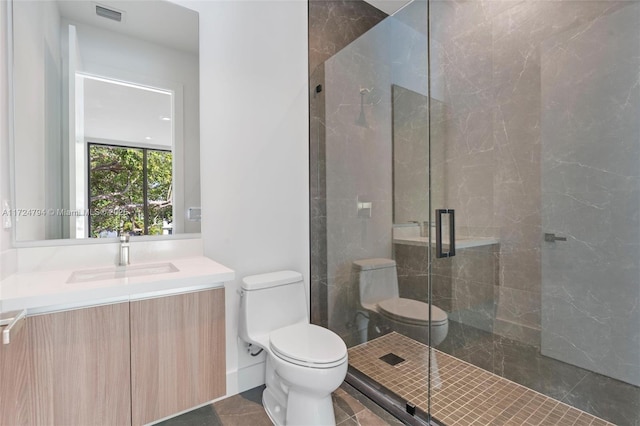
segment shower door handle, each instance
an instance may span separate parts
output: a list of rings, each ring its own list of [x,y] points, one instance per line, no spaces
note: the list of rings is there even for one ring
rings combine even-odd
[[[455,211],[452,209],[436,209],[436,258],[446,258],[455,256]],[[449,248],[447,252],[443,252],[442,237],[442,217],[445,213],[449,215]]]

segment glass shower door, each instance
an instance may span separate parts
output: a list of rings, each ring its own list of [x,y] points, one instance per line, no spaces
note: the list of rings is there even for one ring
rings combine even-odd
[[[323,28],[336,16],[354,14],[354,28],[349,30],[348,39],[366,20],[377,20],[311,71],[311,114],[312,197],[314,204],[312,247],[312,276],[317,277],[312,287],[312,308],[314,321],[327,326],[343,338],[349,348],[350,374],[348,381],[381,391],[387,401],[394,401],[394,415],[426,419],[428,410],[429,279],[430,217],[428,174],[428,128],[427,15],[426,0],[415,0],[390,15],[377,11],[366,2],[310,2],[310,16],[322,16]],[[342,28],[336,28],[329,37],[336,41]]]
[[[637,80],[640,67],[640,3],[621,1],[434,1],[429,1],[430,131],[432,208],[454,208],[456,223],[456,257],[441,259],[431,256],[432,303],[448,312],[449,331],[445,340],[432,348],[436,361],[432,366],[430,413],[443,424],[605,424],[636,425],[640,420],[640,231],[640,121],[640,87]]]
[[[394,400],[396,415],[430,415],[443,424],[604,424],[637,425],[640,421],[640,276],[640,121],[640,61],[640,3],[633,1],[484,1],[413,0],[388,16],[365,2],[329,2],[346,16],[352,16],[346,42],[312,66],[311,132],[312,164],[312,264],[314,321],[335,330],[349,346],[350,376],[383,400]],[[338,12],[327,12],[328,2],[311,1],[310,12],[325,29]],[[332,34],[311,38],[313,52],[327,52],[344,28],[337,26]],[[455,237],[448,232],[449,209],[455,212]],[[455,246],[455,256],[439,256]]]

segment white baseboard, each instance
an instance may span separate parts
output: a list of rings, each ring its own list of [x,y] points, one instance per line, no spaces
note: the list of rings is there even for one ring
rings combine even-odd
[[[265,362],[261,362],[249,366],[238,369],[239,370],[228,371],[226,376],[227,394],[225,397],[229,397],[264,384],[265,382]]]

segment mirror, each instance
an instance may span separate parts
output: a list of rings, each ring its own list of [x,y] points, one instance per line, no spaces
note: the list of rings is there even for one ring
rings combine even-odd
[[[434,209],[446,205],[445,194],[443,190],[446,177],[444,160],[446,147],[442,143],[445,139],[446,108],[443,102],[398,85],[393,84],[392,89],[393,195],[393,224],[398,225],[416,223],[423,229],[425,224],[434,223]],[[429,179],[434,183],[431,188],[431,215],[429,211]],[[427,119],[431,120],[430,126]]]
[[[431,206],[446,206],[445,194],[442,189],[446,180],[444,158],[446,147],[441,143],[444,139],[446,112],[445,103],[393,83],[391,88],[393,103],[392,111],[393,133],[393,223],[397,225],[417,222],[422,227],[430,222],[434,224],[433,208],[429,214],[429,177],[435,184],[431,186]],[[428,144],[431,136],[431,145]],[[432,120],[430,126],[428,120]]]
[[[169,235],[200,232],[199,101],[199,49],[197,12],[165,1],[98,1],[14,0],[12,4],[13,48],[12,96],[13,100],[13,197],[11,209],[17,242],[62,239],[112,238],[122,233],[133,235]]]

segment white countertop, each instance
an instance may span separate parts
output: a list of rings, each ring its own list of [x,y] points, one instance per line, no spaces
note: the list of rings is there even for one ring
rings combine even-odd
[[[456,239],[456,249],[460,249],[484,246],[495,244],[498,244],[498,240],[494,238],[465,238],[463,239]],[[400,236],[393,239],[393,244],[400,244],[418,246],[426,246],[428,238],[427,237],[411,236]],[[448,241],[443,241],[443,248],[448,249],[449,245]],[[435,240],[430,243],[435,246]]]
[[[29,315],[108,303],[113,303],[214,288],[223,287],[225,282],[235,279],[234,271],[206,257],[200,256],[190,258],[176,259],[158,262],[137,263],[133,266],[162,263],[172,263],[179,271],[160,274],[70,283],[67,282],[73,272],[91,270],[86,267],[39,272],[17,273],[0,282],[0,298],[2,310],[6,312],[16,310],[27,309]],[[104,265],[94,269],[101,269],[110,265]]]

